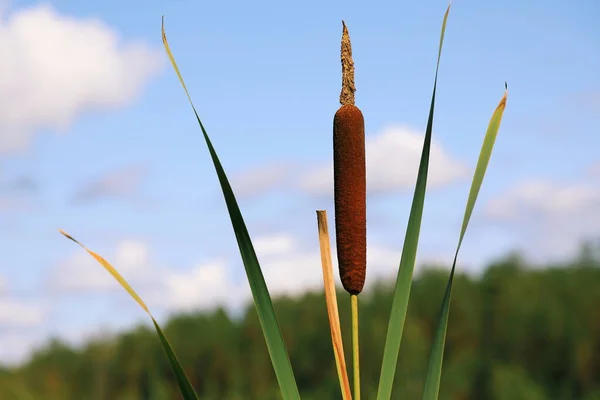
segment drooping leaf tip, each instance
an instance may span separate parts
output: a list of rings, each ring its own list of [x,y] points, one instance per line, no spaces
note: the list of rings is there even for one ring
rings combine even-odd
[[[168,46],[165,29],[164,26],[164,14],[161,19],[161,35],[163,43],[164,46],[168,47]]]
[[[78,243],[72,236],[67,233],[62,229],[59,228],[58,230],[62,235],[76,243]]]
[[[502,98],[501,99],[498,105],[497,109],[501,109],[500,108],[504,109],[506,106],[507,99],[508,89],[506,88]]]

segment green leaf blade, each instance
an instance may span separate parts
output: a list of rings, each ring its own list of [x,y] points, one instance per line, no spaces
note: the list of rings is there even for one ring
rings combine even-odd
[[[136,302],[151,318],[162,345],[176,378],[181,393],[182,393],[184,400],[198,400],[198,397],[193,387],[189,381],[171,346],[166,337],[145,303],[137,293],[114,267],[99,254],[89,249],[72,236],[61,229],[58,231],[64,236],[75,243],[80,246],[100,264],[105,268]]]
[[[183,396],[184,400],[198,400],[198,397],[187,377],[177,357],[170,344],[159,325],[152,316],[152,321],[153,323],[162,345],[176,378],[178,385]]]
[[[426,375],[422,400],[437,400],[439,393],[445,343],[449,313],[449,308],[456,265],[458,254],[476,202],[491,156],[504,111],[506,106],[507,94],[506,90],[503,96],[493,114],[488,126],[484,139],[474,174],[466,206],[458,243],[453,262],[449,278],[441,305],[439,321],[436,330],[428,363],[428,367]]]
[[[438,74],[447,20],[450,9],[449,5],[444,16],[441,30],[433,91],[424,142],[413,199],[402,252],[393,299],[389,323],[386,338],[382,365],[377,396],[377,400],[390,400],[404,325],[406,317],[419,239],[427,181],[436,92]]]
[[[264,278],[249,234],[231,186],[213,145],[201,121],[192,101],[181,74],[168,44],[163,23],[162,36],[164,46],[180,82],[184,89],[204,137],[219,180],[246,273],[269,354],[284,400],[299,400],[300,396],[287,350]]]

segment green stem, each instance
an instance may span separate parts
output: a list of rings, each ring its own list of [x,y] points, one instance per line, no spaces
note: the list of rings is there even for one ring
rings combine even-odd
[[[359,357],[358,316],[358,299],[357,295],[351,295],[352,328],[353,366],[353,376],[354,396],[354,400],[360,400],[360,376]]]

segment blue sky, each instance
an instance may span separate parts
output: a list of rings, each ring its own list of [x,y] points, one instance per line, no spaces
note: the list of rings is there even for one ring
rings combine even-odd
[[[339,105],[341,19],[349,26],[356,70],[356,100],[365,117],[367,131],[369,279],[393,279],[400,256],[432,88],[439,30],[447,2],[299,2],[79,2],[66,0],[41,3],[25,1],[0,2],[0,298],[0,340],[8,344],[0,352],[0,362],[18,362],[52,334],[76,342],[103,329],[116,330],[147,319],[102,268],[56,231],[61,227],[114,263],[163,319],[169,312],[224,305],[234,311],[248,299],[248,288],[213,166],[184,94],[166,58],[160,39],[160,18],[164,14],[168,38],[198,110],[231,179],[273,293],[298,293],[321,285],[314,210],[327,209],[333,225],[331,177],[332,117]],[[600,164],[597,131],[600,114],[600,30],[597,25],[600,9],[598,2],[521,1],[487,2],[456,0],[451,9],[440,68],[431,173],[419,252],[419,263],[451,261],[470,181],[487,124],[508,82],[508,105],[483,188],[460,257],[462,271],[478,272],[491,260],[517,249],[536,262],[572,256],[583,238],[596,238],[600,224]]]

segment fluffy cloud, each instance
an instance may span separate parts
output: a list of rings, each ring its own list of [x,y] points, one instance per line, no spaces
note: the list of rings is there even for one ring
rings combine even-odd
[[[38,305],[28,302],[26,302],[11,298],[0,298],[0,327],[13,326],[30,326],[39,324],[42,320],[43,315],[42,310]]]
[[[366,137],[367,188],[372,193],[377,193],[412,188],[415,183],[422,150],[424,135],[423,133],[404,126],[392,126],[373,136]],[[465,176],[468,170],[464,164],[448,155],[437,140],[432,140],[430,158],[430,170],[428,178],[429,187],[438,187],[452,182]],[[331,162],[303,178],[301,185],[307,191],[317,194],[328,194],[332,191],[333,183],[333,166]]]
[[[166,274],[166,287],[161,296],[163,300],[167,300],[172,307],[188,309],[195,307],[207,308],[219,304],[236,308],[251,300],[251,294],[240,258],[226,260],[221,260],[201,264],[190,270]],[[260,262],[262,271],[271,296],[285,295],[290,296],[300,295],[309,290],[320,290],[323,284],[320,254],[317,244],[310,249],[295,237],[287,233],[279,233],[271,235],[257,237],[253,242]],[[372,244],[368,250],[368,279],[373,280],[395,276],[401,252]],[[337,260],[334,247],[331,254],[335,265]]]
[[[165,272],[163,281],[164,285],[157,294],[163,304],[167,304],[169,308],[178,310],[203,309],[208,309],[218,305],[226,306],[230,308],[235,308],[241,305],[246,298],[247,291],[245,287],[232,279],[233,275],[224,260],[214,260],[216,261],[202,263],[187,271],[173,272]]]
[[[253,242],[256,253],[267,257],[275,255],[279,255],[288,253],[294,249],[297,244],[295,239],[292,235],[285,233],[269,236],[261,236],[256,238]]]
[[[367,189],[371,194],[410,189],[415,185],[424,137],[423,133],[404,126],[392,126],[376,134],[366,138]],[[333,162],[324,162],[320,167],[314,168],[282,162],[275,164],[264,165],[234,176],[233,185],[237,195],[245,196],[263,193],[273,188],[293,187],[312,195],[330,195],[333,189]],[[434,139],[431,146],[430,165],[428,180],[429,187],[439,187],[453,182],[467,175],[468,169],[465,165],[448,154],[439,142]]]
[[[32,350],[33,341],[28,336],[37,334],[44,322],[48,322],[45,318],[47,309],[38,301],[30,299],[24,299],[11,293],[10,283],[4,276],[0,275],[0,340],[3,344],[0,348],[0,362],[4,364],[19,362]]]
[[[549,258],[567,255],[575,250],[583,240],[600,236],[600,186],[593,182],[579,182],[567,184],[563,184],[546,180],[529,180],[521,183],[509,189],[503,194],[489,202],[485,210],[488,217],[503,224],[520,239],[523,243],[527,243],[527,251],[531,256]]]
[[[235,296],[235,291],[230,291],[231,280],[225,263],[219,260],[201,263],[191,268],[177,270],[162,266],[152,261],[152,254],[149,246],[146,242],[137,240],[122,240],[113,251],[99,252],[107,261],[111,263],[150,306],[158,306],[176,310],[189,309],[193,307],[206,308],[219,304],[230,305]],[[106,270],[84,251],[78,250],[65,260],[56,266],[48,278],[47,285],[53,291],[65,294],[79,295],[83,293],[118,291],[123,290],[116,281]]]
[[[234,310],[251,300],[251,295],[242,264],[237,252],[230,258],[219,258],[202,262],[188,268],[171,268],[153,263],[149,246],[145,242],[128,240],[118,245],[115,251],[103,255],[127,280],[148,304],[173,310],[206,309],[221,305]],[[309,248],[296,237],[287,232],[257,237],[254,241],[256,250],[266,282],[272,295],[297,295],[309,290],[320,289],[322,285],[321,261],[317,242]],[[81,292],[122,290],[114,279],[84,251],[77,251],[73,256],[57,266],[49,279],[50,287],[61,292],[76,294]],[[368,250],[368,280],[395,277],[400,259],[400,248],[396,249],[370,244]],[[334,247],[331,254],[336,264],[336,253]]]
[[[118,284],[106,270],[84,251],[76,251],[69,258],[57,265],[49,279],[48,284],[51,289],[67,292],[75,292],[111,290],[119,288]],[[127,281],[138,281],[142,279],[147,279],[151,272],[149,268],[149,250],[147,244],[141,241],[133,240],[125,240],[118,244],[113,254],[101,254],[113,264]]]
[[[28,145],[35,130],[42,128],[64,130],[83,112],[94,109],[107,109],[120,107],[129,103],[161,68],[162,60],[157,50],[151,49],[141,43],[121,40],[117,33],[97,19],[79,19],[60,15],[48,5],[41,5],[12,12],[7,17],[0,13],[0,131],[0,153],[19,151]]]
[[[597,188],[582,184],[562,185],[548,181],[527,181],[519,184],[508,191],[501,197],[490,202],[487,209],[490,216],[504,219],[519,220],[523,218],[532,219],[544,219],[549,216],[556,217],[568,217],[578,214],[587,214],[590,207],[594,207],[600,203],[600,192]]]
[[[75,345],[102,332],[126,329],[140,322],[149,323],[139,309],[136,315],[124,308],[115,313],[114,304],[104,313],[104,317],[97,316],[99,305],[96,297],[91,299],[83,295],[94,293],[106,294],[107,305],[115,292],[121,292],[120,301],[127,297],[122,288],[96,261],[81,249],[76,249],[71,256],[51,270],[47,282],[54,300],[64,296],[62,306],[68,306],[68,310],[52,309],[53,315],[61,318],[58,325],[51,326],[49,319],[41,323],[39,310],[22,306],[6,307],[11,304],[0,301],[0,326],[4,320],[22,326],[18,332],[13,329],[0,333],[3,342],[13,344],[13,348],[0,350],[0,360],[14,363],[22,360],[52,334]],[[250,290],[238,252],[230,252],[231,256],[203,261],[187,268],[177,268],[157,264],[147,242],[136,240],[123,240],[111,251],[99,251],[124,277],[140,295],[156,316],[173,311],[187,311],[195,309],[211,309],[218,305],[223,306],[232,311],[238,311],[251,300]],[[268,288],[272,296],[284,295],[293,296],[302,294],[307,290],[322,290],[322,273],[319,249],[316,239],[309,246],[294,235],[287,232],[281,232],[273,234],[255,237],[254,242]],[[370,244],[368,250],[368,264],[366,292],[374,281],[382,278],[395,279],[400,258],[400,246],[396,249]],[[90,309],[94,310],[95,317],[90,320],[82,316],[90,314]],[[333,247],[332,256],[335,266],[337,253]],[[334,273],[335,279],[340,286],[338,274]],[[134,309],[133,300],[126,299]]]
[[[43,311],[39,304],[29,301],[25,301],[10,295],[9,285],[5,277],[0,274],[0,329],[5,328],[10,328],[26,326],[33,326],[38,324],[42,321]]]

